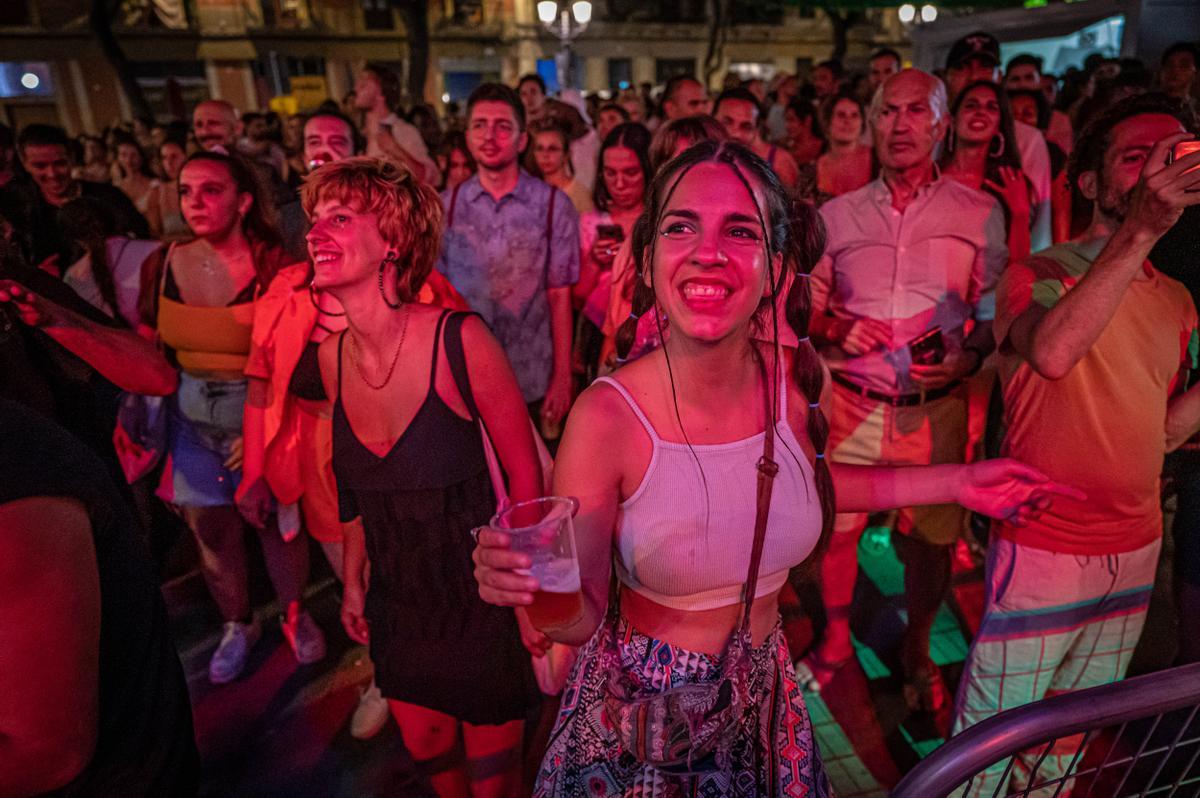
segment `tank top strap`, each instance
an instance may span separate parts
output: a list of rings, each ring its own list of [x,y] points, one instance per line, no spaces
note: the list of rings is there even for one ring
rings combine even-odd
[[[451,311],[447,310],[443,310],[438,319],[435,331],[428,391],[430,395],[434,394],[436,390],[436,382],[437,366],[444,323]]]
[[[337,352],[336,384],[338,394],[336,398],[337,403],[341,403],[342,399],[342,379],[343,357],[343,346],[345,337],[348,331],[343,329],[338,335]]]
[[[656,447],[661,441],[656,431],[636,401],[629,392],[620,382],[609,376],[600,376],[594,382],[607,384],[614,388],[623,398],[642,425],[651,439],[652,443]]]

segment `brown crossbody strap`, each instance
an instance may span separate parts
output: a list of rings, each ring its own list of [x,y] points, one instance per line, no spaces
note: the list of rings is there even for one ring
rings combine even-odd
[[[766,427],[764,433],[763,453],[756,465],[758,471],[757,490],[757,506],[754,537],[750,563],[746,583],[746,589],[741,627],[748,628],[752,607],[756,592],[758,575],[764,543],[774,479],[778,471],[778,466],[774,459],[775,422],[773,396],[774,388],[764,365],[766,416]]]

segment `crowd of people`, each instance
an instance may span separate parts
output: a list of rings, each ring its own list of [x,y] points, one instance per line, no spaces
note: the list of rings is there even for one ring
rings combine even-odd
[[[248,536],[260,545],[286,640],[300,665],[326,657],[325,634],[304,606],[311,552],[322,552],[341,585],[341,625],[374,664],[349,725],[355,738],[372,737],[392,716],[417,766],[438,796],[826,795],[831,792],[802,696],[825,688],[854,654],[850,628],[859,541],[870,513],[898,510],[893,542],[904,569],[905,631],[900,653],[906,700],[913,711],[953,710],[955,733],[1012,706],[1123,678],[1146,615],[1162,544],[1165,485],[1178,496],[1174,522],[1180,661],[1200,660],[1200,340],[1198,336],[1200,152],[1195,149],[1198,47],[1175,44],[1157,66],[1097,56],[1058,78],[1028,54],[1001,63],[998,40],[983,31],[957,41],[937,74],[904,67],[898,52],[880,49],[860,74],[826,60],[809,75],[726,81],[717,93],[689,75],[611,96],[549,95],[540,76],[482,85],[442,120],[428,105],[402,110],[399,79],[381,65],[365,65],[350,96],[294,118],[204,100],[188,122],[137,120],[73,140],[58,126],[0,127],[0,475],[0,682],[25,686],[0,698],[0,794],[187,795],[199,780],[186,688],[157,584],[160,526],[173,508],[193,535],[203,577],[223,623],[207,672],[214,686],[242,677],[264,622],[251,603]],[[487,526],[501,496],[514,501],[572,496],[583,605],[577,618],[538,627],[527,610],[540,586],[507,533]],[[984,562],[986,605],[955,697],[929,654],[933,621],[950,588],[952,551],[964,536]],[[532,666],[555,650],[573,659],[540,769],[522,777],[524,723],[549,689]],[[821,631],[809,651],[789,651],[778,618],[807,561],[819,586]],[[974,790],[1025,784],[1034,762],[977,778]],[[1038,760],[1041,775],[1068,767],[1071,752]]]

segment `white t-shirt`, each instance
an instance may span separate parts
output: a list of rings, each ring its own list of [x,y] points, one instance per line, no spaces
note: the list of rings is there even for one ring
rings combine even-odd
[[[118,309],[110,308],[104,300],[94,276],[90,256],[86,254],[68,268],[62,280],[83,299],[93,306],[111,315],[119,315],[132,329],[136,329],[140,322],[138,307],[142,263],[161,245],[157,240],[136,240],[114,235],[106,240],[106,255],[113,280]]]
[[[1037,202],[1031,210],[1032,223],[1031,236],[1032,251],[1037,252],[1050,246],[1052,242],[1051,211],[1050,199],[1051,195],[1051,168],[1048,148],[1043,134],[1036,127],[1014,120],[1015,132],[1023,171],[1032,184]]]

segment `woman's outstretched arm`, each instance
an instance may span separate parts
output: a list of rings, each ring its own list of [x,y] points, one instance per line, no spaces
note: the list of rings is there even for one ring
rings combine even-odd
[[[839,512],[870,512],[925,505],[957,504],[992,517],[1023,525],[1048,508],[1055,495],[1066,496],[1082,500],[1087,497],[1076,489],[1050,479],[1036,469],[1011,459],[995,459],[964,465],[953,464],[897,467],[830,464]]]
[[[104,377],[123,390],[146,395],[163,396],[173,393],[177,388],[178,374],[151,340],[129,330],[101,325],[49,300],[13,281],[0,280],[0,302],[14,308],[24,323],[40,329],[65,348],[85,361]]]

